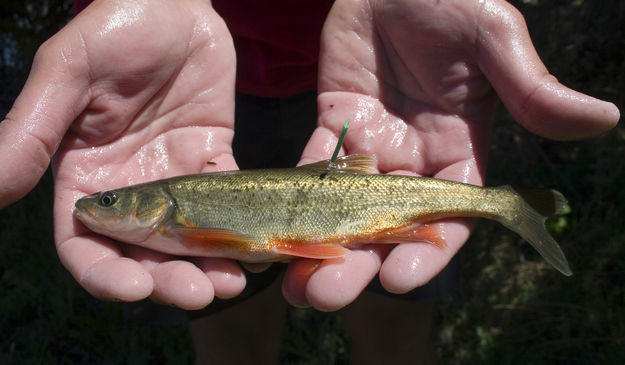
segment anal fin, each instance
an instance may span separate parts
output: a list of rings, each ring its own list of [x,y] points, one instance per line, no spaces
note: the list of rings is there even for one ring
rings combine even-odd
[[[310,243],[288,242],[277,242],[273,244],[273,249],[277,253],[281,255],[317,259],[325,259],[341,257],[348,253],[350,250],[338,244],[322,243]]]
[[[436,223],[422,223],[413,223],[406,226],[391,230],[384,231],[377,234],[372,239],[371,243],[375,243],[396,244],[410,242],[425,241],[439,247],[444,247],[447,245],[442,233]]]

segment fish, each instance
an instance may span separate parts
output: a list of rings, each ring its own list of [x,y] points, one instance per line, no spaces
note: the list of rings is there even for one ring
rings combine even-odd
[[[547,217],[562,213],[567,201],[561,193],[548,188],[520,188],[512,186],[485,187],[427,177],[380,174],[375,173],[376,160],[366,155],[349,155],[292,168],[226,171],[179,176],[91,194],[76,201],[74,215],[90,230],[122,242],[138,245],[168,254],[189,256],[225,257],[249,263],[283,261],[296,257],[323,259],[341,257],[356,245],[371,243],[398,244],[423,240],[444,248],[445,240],[432,223],[445,218],[468,217],[495,220],[519,235],[536,249],[544,259],[566,276],[572,273],[563,251],[547,230],[545,224]]]

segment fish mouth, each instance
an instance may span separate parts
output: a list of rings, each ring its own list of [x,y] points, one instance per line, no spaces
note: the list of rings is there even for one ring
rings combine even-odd
[[[93,213],[87,210],[76,207],[73,213],[76,218],[85,226],[92,230],[99,229],[102,225]]]
[[[87,214],[82,210],[77,207],[76,206],[73,212],[73,213],[75,217],[82,221],[85,217]]]
[[[98,230],[104,228],[109,229],[108,224],[102,220],[98,213],[97,209],[90,209],[90,202],[92,201],[95,194],[94,194],[83,197],[76,201],[73,213],[76,218],[89,228],[93,230]]]
[[[97,211],[86,209],[78,204],[77,203],[73,214],[85,227],[94,232],[100,234],[113,238],[117,239],[116,234],[117,228],[115,224],[117,222],[108,222],[105,218],[103,221],[102,217],[98,216]]]
[[[84,208],[82,199],[79,199],[79,200],[75,202],[73,214],[78,218],[80,219],[83,218],[88,214]]]
[[[78,199],[76,202],[74,206],[74,213],[73,211],[74,216],[75,216],[82,221],[82,220],[86,218],[90,219],[94,219],[94,213],[89,210],[85,205],[85,198]]]

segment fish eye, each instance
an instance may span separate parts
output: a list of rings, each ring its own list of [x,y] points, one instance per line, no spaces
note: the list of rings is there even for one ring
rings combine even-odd
[[[102,194],[99,200],[100,205],[106,207],[112,206],[117,200],[118,198],[116,193],[112,191],[107,191]]]

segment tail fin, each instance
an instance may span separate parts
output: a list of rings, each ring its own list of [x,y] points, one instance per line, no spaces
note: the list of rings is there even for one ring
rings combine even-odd
[[[516,211],[513,215],[514,219],[502,217],[498,220],[508,228],[517,233],[528,242],[542,255],[545,260],[551,264],[564,275],[568,276],[573,275],[565,256],[560,247],[547,230],[545,224],[547,217],[562,213],[567,202],[563,195],[555,190],[535,188],[522,188],[506,186],[501,188],[507,190],[521,198],[521,202],[519,206],[515,207]]]

